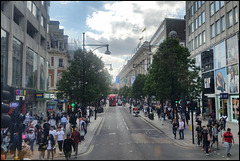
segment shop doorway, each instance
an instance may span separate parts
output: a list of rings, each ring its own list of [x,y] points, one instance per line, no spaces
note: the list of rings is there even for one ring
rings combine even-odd
[[[224,114],[226,114],[227,118],[228,116],[228,110],[227,106],[228,108],[227,103],[228,100],[226,99],[221,99],[220,102],[220,108],[222,108],[222,111],[221,116]]]

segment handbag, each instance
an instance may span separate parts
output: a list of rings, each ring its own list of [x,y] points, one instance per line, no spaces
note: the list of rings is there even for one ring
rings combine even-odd
[[[84,136],[85,134],[85,132],[84,131],[80,131],[80,136]]]

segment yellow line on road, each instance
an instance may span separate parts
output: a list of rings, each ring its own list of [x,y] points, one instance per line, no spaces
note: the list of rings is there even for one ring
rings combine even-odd
[[[87,155],[92,152],[92,151],[94,147],[94,145],[91,145],[91,146],[87,152],[77,156],[82,156]]]

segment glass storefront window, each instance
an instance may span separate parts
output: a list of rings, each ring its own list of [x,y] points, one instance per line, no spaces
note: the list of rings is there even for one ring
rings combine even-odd
[[[3,84],[7,84],[7,79],[8,73],[7,75],[8,69],[8,33],[1,29],[1,82],[2,80]]]
[[[27,49],[26,58],[26,79],[25,83],[26,87],[37,89],[37,77],[38,73],[37,66],[37,53],[36,53],[29,48]]]
[[[23,47],[22,43],[15,38],[13,38],[13,43],[12,60],[12,84],[13,86],[22,87],[22,59],[23,51]]]
[[[233,98],[231,99],[231,103],[232,109],[231,107],[232,111],[232,120],[237,120],[237,119],[239,116],[239,98]]]
[[[41,90],[45,90],[45,69],[46,65],[43,57],[40,57],[40,88]]]

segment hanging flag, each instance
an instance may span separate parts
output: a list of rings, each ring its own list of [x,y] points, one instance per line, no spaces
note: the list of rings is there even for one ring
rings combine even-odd
[[[146,29],[146,26],[142,31],[143,33]]]
[[[120,77],[118,76],[116,76],[116,83],[119,84],[120,84]]]
[[[143,38],[142,36],[139,40],[141,41]]]

